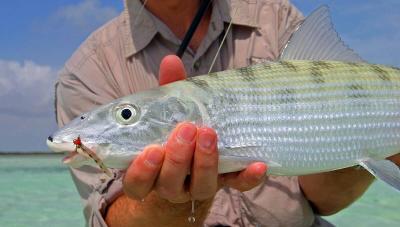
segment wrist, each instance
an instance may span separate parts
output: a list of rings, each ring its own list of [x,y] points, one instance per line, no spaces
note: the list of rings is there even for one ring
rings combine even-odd
[[[125,195],[123,195],[116,200],[109,208],[106,217],[106,221],[109,226],[177,226],[184,226],[189,224],[188,219],[191,215],[192,205],[191,201],[184,203],[172,203],[159,197],[156,193],[152,192],[142,201],[134,200],[129,198]],[[208,214],[208,211],[212,204],[213,198],[203,201],[195,201],[195,217],[196,221],[193,226],[201,226]]]
[[[184,203],[172,203],[169,201],[158,196],[156,193],[152,192],[145,198],[144,203],[150,213],[157,214],[157,218],[159,218],[160,222],[166,224],[173,226],[185,226],[189,224],[188,219],[192,214],[192,200]],[[209,210],[212,205],[213,198],[209,198],[209,199],[201,201],[195,201],[194,208],[194,214],[196,221],[193,226],[202,226],[202,224],[206,218]]]

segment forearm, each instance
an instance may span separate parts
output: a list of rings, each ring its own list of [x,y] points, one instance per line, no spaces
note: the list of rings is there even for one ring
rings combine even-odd
[[[106,215],[106,222],[110,227],[119,226],[167,226],[165,227],[172,226],[174,227],[179,226],[185,226],[189,225],[188,218],[191,214],[191,202],[180,204],[174,204],[158,197],[155,193],[150,193],[143,202],[131,199],[124,195],[120,196],[115,202],[111,204]],[[208,214],[208,211],[212,204],[212,199],[208,199],[208,200],[201,202],[196,201],[195,216],[197,221],[190,226],[201,226]]]
[[[316,212],[322,215],[331,215],[345,208],[361,196],[368,188],[375,178],[367,171],[362,168],[347,168],[340,170],[317,174],[302,176],[299,177],[299,184],[306,198],[310,201]],[[398,154],[388,158],[390,160],[400,166],[400,154]]]
[[[305,196],[313,207],[315,212],[322,215],[331,215],[341,210],[349,205],[363,194],[375,178],[367,171],[361,168],[347,168],[343,169],[324,173],[301,176],[299,178],[299,184]]]

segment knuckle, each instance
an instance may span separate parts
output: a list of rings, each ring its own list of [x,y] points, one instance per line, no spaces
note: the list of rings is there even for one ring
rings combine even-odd
[[[196,148],[196,154],[202,157],[209,159],[218,159],[218,152],[217,148],[213,145],[209,145],[209,147],[205,147],[201,145],[198,145]]]
[[[124,184],[123,186],[123,190],[124,194],[128,196],[129,198],[136,199],[140,199],[145,197],[146,195],[146,193],[144,192],[139,192],[141,191],[136,189],[138,188],[132,187],[129,185]]]
[[[241,192],[244,192],[249,190],[252,188],[245,182],[230,182],[229,187],[233,188]]]
[[[161,186],[160,186],[156,188],[156,190],[157,194],[162,198],[167,200],[172,201],[177,198],[179,197],[179,191],[175,189],[168,188]]]
[[[237,185],[233,187],[241,192],[244,192],[249,190],[253,187],[246,183],[242,183],[241,184],[237,184]]]
[[[249,179],[248,180],[241,183],[239,187],[239,190],[243,192],[246,191],[250,190],[260,184],[262,181],[261,179],[254,177]]]
[[[125,176],[123,180],[123,190],[126,195],[131,198],[136,199],[140,199],[145,197],[150,190],[152,190],[151,186],[152,184],[151,180],[144,176],[139,174],[135,174],[134,176],[128,176],[130,177]]]
[[[151,179],[147,176],[143,174],[134,174],[136,175],[132,176],[132,185],[138,186],[139,185],[147,184],[150,180]]]
[[[227,186],[233,188],[242,192],[251,189],[251,187],[248,183],[248,179],[244,179],[240,177],[235,177],[223,182],[225,186]]]
[[[185,155],[180,153],[181,152],[170,152],[170,153],[166,155],[166,161],[170,163],[174,166],[180,167],[187,164],[190,159]]]
[[[127,185],[134,187],[136,187],[149,183],[150,179],[151,181],[151,175],[149,174],[145,174],[144,172],[140,172],[136,171],[134,172],[132,172],[124,177],[124,184]]]
[[[171,199],[167,200],[171,203],[179,204],[180,203],[184,203],[190,200],[191,199],[187,196],[180,196],[182,197],[177,197],[173,199]]]
[[[212,169],[217,169],[218,165],[218,161],[219,160],[215,159],[197,160],[199,159],[195,160],[195,169],[198,170],[202,171],[206,170],[208,171]]]
[[[265,176],[253,176],[248,184],[251,185],[253,186],[251,187],[254,187],[258,185],[264,181],[265,180]]]
[[[141,193],[137,191],[124,188],[124,194],[128,196],[128,197],[132,199],[139,200],[145,197],[146,195],[146,193]]]

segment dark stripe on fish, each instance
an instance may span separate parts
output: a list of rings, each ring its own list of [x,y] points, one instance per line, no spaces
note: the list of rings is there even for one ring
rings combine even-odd
[[[366,91],[365,90],[360,84],[353,84],[349,86],[348,85],[348,89],[352,91],[352,93],[348,96],[351,98],[364,98],[368,96],[365,94],[361,94],[362,91]]]
[[[294,64],[290,62],[286,61],[281,61],[280,64],[284,67],[291,70],[292,71],[296,72],[298,71],[298,67]]]
[[[323,61],[313,61],[312,64],[313,67],[316,67],[320,69],[320,70],[323,69],[332,69],[333,67],[334,66],[330,63]]]
[[[383,68],[376,65],[372,65],[370,66],[373,72],[376,73],[376,74],[379,78],[380,79],[384,81],[390,81],[390,77],[388,72],[384,69]]]
[[[311,71],[312,81],[313,82],[317,84],[325,83],[325,79],[323,74],[321,70],[322,69],[326,69],[329,67],[325,64],[321,64],[322,62],[317,61],[312,63]]]
[[[244,68],[240,68],[235,71],[239,74],[239,75],[242,80],[245,81],[255,81],[254,69],[251,67],[242,67]]]
[[[193,77],[189,77],[191,78],[188,78],[185,80],[192,83],[198,87],[206,89],[210,88],[209,87],[209,86],[208,82],[202,79],[200,79]]]
[[[362,67],[362,64],[354,62],[345,62],[348,66],[355,67]]]

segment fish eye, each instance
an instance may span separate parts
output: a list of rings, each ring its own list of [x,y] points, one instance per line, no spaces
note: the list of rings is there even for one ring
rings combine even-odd
[[[129,125],[134,123],[138,120],[139,116],[139,109],[137,106],[129,104],[123,104],[118,106],[117,106],[115,110],[115,117],[118,123],[125,125]]]
[[[128,108],[124,108],[126,109],[122,109],[121,113],[120,113],[122,118],[125,120],[129,120],[132,115],[132,111]]]

